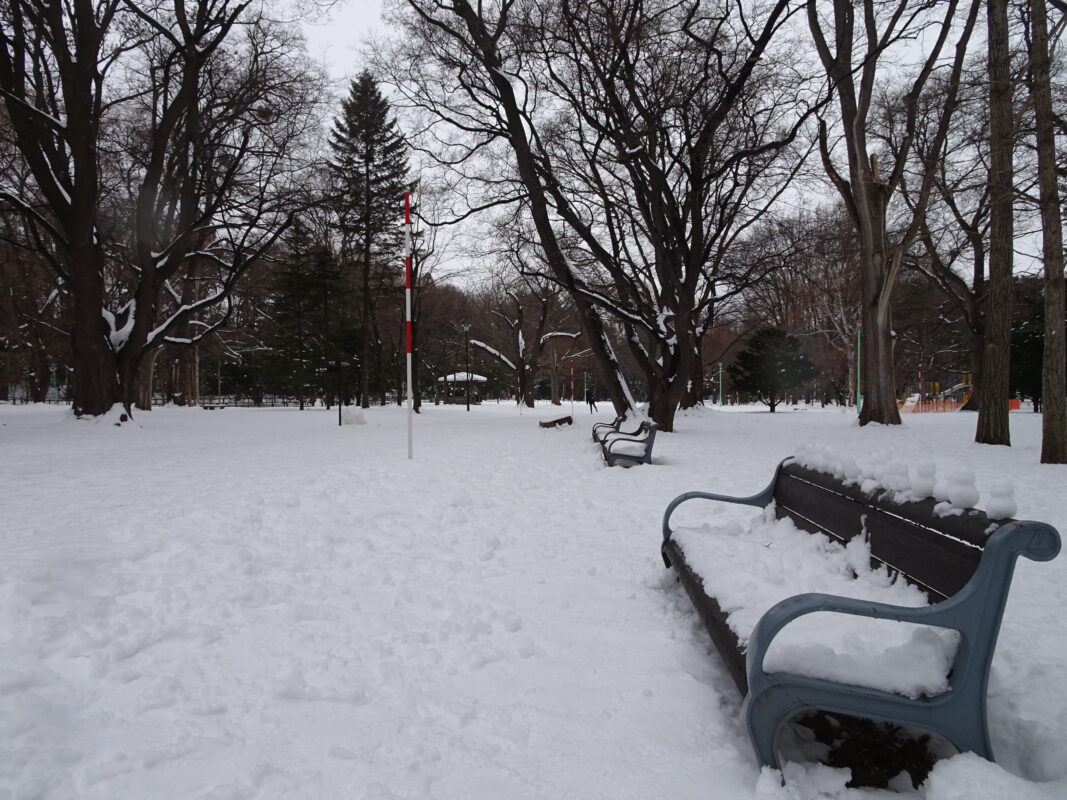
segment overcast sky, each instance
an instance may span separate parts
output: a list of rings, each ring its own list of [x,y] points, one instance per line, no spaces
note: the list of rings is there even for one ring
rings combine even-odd
[[[314,57],[325,59],[334,82],[352,78],[361,67],[357,48],[368,35],[382,30],[381,16],[382,0],[342,0],[322,21],[315,24],[304,23],[304,29],[308,44],[309,53]]]

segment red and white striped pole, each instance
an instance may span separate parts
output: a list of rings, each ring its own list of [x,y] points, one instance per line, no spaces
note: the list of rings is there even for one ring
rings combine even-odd
[[[407,413],[407,435],[408,459],[413,459],[413,390],[412,345],[412,261],[413,243],[411,231],[410,193],[405,191],[404,196],[405,252],[405,296],[406,318],[405,330],[406,334]]]

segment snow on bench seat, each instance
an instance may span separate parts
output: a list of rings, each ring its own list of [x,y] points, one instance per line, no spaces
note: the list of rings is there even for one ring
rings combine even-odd
[[[846,546],[825,537],[797,529],[790,519],[776,520],[770,507],[746,529],[735,523],[716,527],[678,528],[672,538],[683,548],[687,562],[702,579],[707,593],[716,598],[731,628],[744,648],[758,620],[773,604],[802,592],[819,592],[910,607],[928,606],[927,598],[918,588],[891,576],[886,568],[870,568],[870,550],[863,537],[856,537]],[[936,695],[946,691],[960,636],[955,630],[831,613],[818,613],[800,619],[787,626],[774,641],[763,664],[768,672],[787,672],[896,693],[911,698]]]
[[[648,447],[645,442],[638,442],[618,441],[611,450],[616,454],[622,454],[640,458],[644,456]]]

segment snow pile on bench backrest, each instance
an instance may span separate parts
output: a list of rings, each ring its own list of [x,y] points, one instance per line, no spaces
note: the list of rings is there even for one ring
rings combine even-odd
[[[875,452],[861,463],[823,444],[803,443],[797,446],[794,456],[795,462],[807,468],[832,475],[846,485],[855,486],[868,495],[879,495],[898,503],[921,501],[931,497],[938,501],[934,511],[942,516],[959,515],[965,509],[977,507],[980,499],[973,470],[963,465],[945,470],[945,480],[938,480],[936,464],[927,458],[906,463],[883,451]],[[991,519],[1013,518],[1018,513],[1011,480],[1000,478],[988,483],[988,498],[984,504],[984,510]]]

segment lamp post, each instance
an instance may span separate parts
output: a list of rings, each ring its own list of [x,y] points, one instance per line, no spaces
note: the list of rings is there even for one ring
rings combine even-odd
[[[462,325],[465,340],[466,384],[466,411],[469,412],[470,408],[470,366],[469,343],[469,331],[471,326],[467,324]]]

